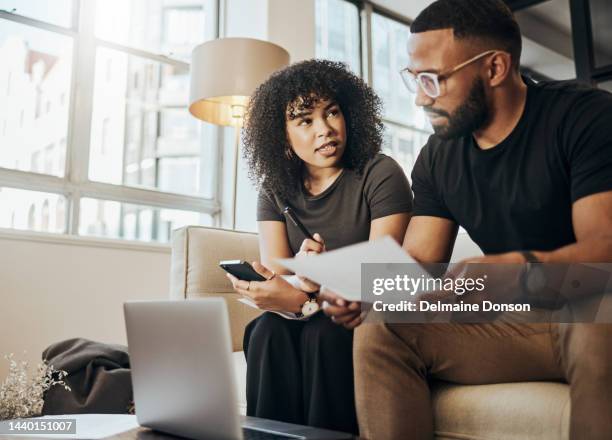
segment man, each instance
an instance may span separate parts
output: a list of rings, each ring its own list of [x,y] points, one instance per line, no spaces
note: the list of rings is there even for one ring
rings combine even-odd
[[[573,262],[612,262],[612,94],[572,83],[534,83],[520,76],[521,35],[516,22],[502,0],[438,0],[425,9],[412,24],[409,45],[409,65],[402,74],[417,94],[416,103],[428,114],[435,132],[423,149],[412,172],[414,211],[404,242],[404,249],[420,262],[449,262],[459,225],[463,227],[486,255],[469,260],[478,263]],[[533,324],[511,325],[488,323],[484,324],[367,324],[356,328],[354,349],[356,400],[361,436],[373,439],[432,439],[434,427],[428,378],[434,378],[462,384],[479,384],[537,380],[566,380],[571,386],[570,438],[575,439],[612,439],[612,326],[589,324]],[[355,323],[356,306],[330,296],[327,311],[339,324]],[[519,277],[511,275],[504,282],[519,292]]]

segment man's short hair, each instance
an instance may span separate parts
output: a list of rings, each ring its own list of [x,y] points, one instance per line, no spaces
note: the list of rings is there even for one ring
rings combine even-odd
[[[522,43],[520,29],[509,8],[502,0],[437,0],[422,11],[415,19],[410,28],[412,33],[416,33],[451,28],[456,39],[471,39],[483,41],[490,41],[492,49],[500,49],[509,52],[512,58],[512,63],[515,68],[519,68]]]

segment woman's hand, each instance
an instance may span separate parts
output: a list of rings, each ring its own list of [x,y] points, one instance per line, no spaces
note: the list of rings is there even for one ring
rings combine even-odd
[[[234,290],[255,303],[261,310],[278,311],[283,311],[297,313],[301,311],[302,304],[308,300],[308,296],[304,293],[294,287],[281,276],[277,276],[274,272],[257,262],[251,263],[256,272],[268,280],[262,282],[241,280],[230,274],[226,275],[232,283]]]
[[[322,237],[317,232],[313,236],[314,240],[306,238],[302,243],[296,257],[298,256],[315,255],[326,251],[325,243]]]
[[[326,251],[324,239],[317,232],[312,237],[316,240],[309,239],[305,239],[302,243],[300,248],[296,256],[297,257],[316,255]],[[320,288],[320,285],[298,275],[300,283],[299,287],[302,291],[310,293],[318,292]]]

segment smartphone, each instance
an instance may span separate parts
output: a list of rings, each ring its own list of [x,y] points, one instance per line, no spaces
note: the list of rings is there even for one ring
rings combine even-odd
[[[250,281],[266,281],[266,278],[256,272],[253,268],[248,262],[240,260],[224,260],[219,262],[220,267],[237,278],[241,280]]]

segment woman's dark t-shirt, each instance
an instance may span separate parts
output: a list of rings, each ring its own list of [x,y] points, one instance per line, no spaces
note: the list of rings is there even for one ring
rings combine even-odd
[[[412,187],[415,197],[413,215],[449,218],[463,227],[486,254],[522,250],[551,250],[576,242],[572,225],[572,203],[583,197],[600,192],[612,190],[612,94],[572,82],[544,82],[536,84],[529,81],[525,109],[519,123],[509,136],[494,148],[481,151],[471,135],[446,141],[433,134],[420,153],[412,173]]]
[[[327,250],[331,250],[345,246],[368,240],[370,231],[370,221],[393,214],[412,212],[412,195],[406,175],[398,164],[392,158],[379,153],[365,165],[362,175],[351,169],[344,169],[334,182],[323,192],[315,196],[308,195],[303,188],[288,202],[300,220],[312,234],[319,233],[325,241]],[[258,198],[257,221],[280,221],[286,223],[290,246],[294,254],[298,252],[305,237],[299,229],[291,222],[287,222],[282,212],[285,205],[281,200],[268,191],[261,191]]]

